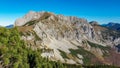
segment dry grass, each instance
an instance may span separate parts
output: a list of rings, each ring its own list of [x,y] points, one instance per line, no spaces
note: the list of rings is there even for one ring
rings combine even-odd
[[[19,31],[24,33],[25,32],[32,31],[33,30],[33,26],[21,26],[23,27],[18,27],[18,29]]]
[[[107,28],[99,26],[100,25],[96,25],[92,27],[95,29],[93,30],[98,31],[103,31],[107,30]]]

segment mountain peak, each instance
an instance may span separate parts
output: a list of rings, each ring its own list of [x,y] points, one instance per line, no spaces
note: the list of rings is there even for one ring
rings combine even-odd
[[[37,13],[35,11],[29,11],[28,14],[30,14]]]
[[[103,26],[108,28],[114,30],[120,31],[120,24],[119,23],[109,22],[108,24],[104,24]]]
[[[33,20],[37,20],[38,19],[46,13],[51,13],[49,12],[44,12],[46,11],[39,12],[31,11],[23,17],[16,20],[15,22],[15,26],[22,26],[28,22]]]
[[[96,21],[91,21],[90,24],[94,26],[97,25],[98,25],[100,24]]]
[[[116,45],[120,44],[120,33],[101,26],[95,21],[90,22],[90,23],[85,19],[74,17],[72,16],[56,15],[50,12],[34,12],[32,11],[27,14],[22,18],[16,20],[15,26],[22,26],[17,28],[22,34],[22,38],[28,45],[28,46],[32,47],[33,50],[38,49],[40,49],[39,48],[44,50],[44,52],[42,52],[41,56],[45,57],[49,57],[49,59],[54,60],[59,60],[64,63],[73,64],[86,64],[86,61],[83,61],[87,58],[91,58],[89,60],[90,63],[94,64],[98,62],[104,63],[105,62],[110,64],[110,63],[106,61],[105,57],[106,53],[110,54],[110,52],[108,48],[108,46],[114,47]],[[97,60],[93,62],[92,60]],[[95,26],[98,25],[100,26]],[[63,55],[64,53],[64,57]]]
[[[88,22],[84,19],[83,19],[71,16],[68,17],[63,15],[57,15],[51,12],[44,11],[40,12],[31,11],[23,17],[16,20],[15,22],[15,26],[22,26],[26,24],[28,22],[35,20],[42,20],[46,19],[50,17],[50,19],[56,20],[58,19],[71,20],[69,21],[77,20],[77,21],[81,20],[81,22]]]

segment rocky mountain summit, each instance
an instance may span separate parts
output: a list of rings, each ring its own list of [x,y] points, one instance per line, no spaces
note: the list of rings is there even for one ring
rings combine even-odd
[[[119,32],[100,26],[97,22],[93,21],[89,23],[86,19],[79,18],[71,16],[57,15],[53,13],[49,12],[37,12],[31,11],[23,17],[16,20],[14,26],[18,27],[19,30],[21,34],[21,39],[22,39],[27,43],[27,47],[31,47],[33,50],[42,49],[42,54],[40,54],[44,57],[46,57],[53,61],[58,61],[58,60],[64,63],[73,64],[111,64],[112,66],[113,62],[115,65],[119,65],[120,64],[118,60],[120,59],[118,56],[120,56],[120,55],[115,52],[116,48],[120,43],[120,32]],[[118,58],[114,58],[113,53]],[[111,56],[112,58],[117,60],[111,60]],[[111,51],[112,49],[112,53]]]

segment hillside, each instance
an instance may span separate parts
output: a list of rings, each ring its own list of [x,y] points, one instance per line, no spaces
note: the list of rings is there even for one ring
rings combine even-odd
[[[44,58],[39,54],[41,54],[41,50],[40,49],[36,50],[32,50],[31,48],[26,47],[26,43],[22,40],[20,38],[20,34],[17,28],[16,27],[14,28],[8,29],[1,27],[0,28],[0,68],[69,68],[67,64],[63,64],[59,62],[50,61],[46,58]],[[73,66],[77,68],[79,67],[80,68],[81,66],[74,65],[70,65],[73,67]]]
[[[83,68],[81,67],[90,68],[88,67],[96,68],[100,67],[105,68],[107,67],[112,68],[118,68],[114,66],[102,65],[94,65],[96,66],[91,65],[93,66],[89,65],[88,66],[86,65],[87,66],[83,65],[82,66],[80,65],[76,65],[64,64],[58,61],[57,62],[49,60],[50,59],[44,58],[40,55],[42,51],[41,49],[36,50],[32,50],[32,48],[27,47],[26,43],[22,40],[20,38],[21,36],[18,30],[19,29],[15,27],[13,28],[7,29],[3,27],[0,27],[0,41],[1,39],[0,44],[0,68]]]
[[[41,55],[44,57],[48,57],[49,59],[53,61],[58,61],[59,59],[62,63],[73,64],[108,64],[112,66],[114,62],[119,63],[119,61],[116,61],[109,59],[109,56],[111,56],[111,50],[114,49],[116,49],[112,51],[115,53],[117,48],[115,47],[120,44],[120,33],[116,31],[112,30],[109,29],[101,26],[94,21],[89,24],[86,19],[83,19],[75,17],[70,17],[62,15],[55,15],[54,13],[48,12],[37,12],[31,11],[22,18],[16,20],[15,25],[16,26],[18,27],[20,32],[21,32],[22,37],[21,37],[27,44],[29,48],[30,46],[33,50],[42,49],[43,51]],[[120,56],[118,53],[117,56]],[[115,65],[120,65],[118,64],[114,64]],[[114,56],[113,58],[115,58]]]
[[[119,59],[120,61],[119,46],[120,42],[119,37],[120,39],[120,33],[117,31],[115,31],[99,25],[96,21],[89,22],[85,19],[75,17],[59,15],[55,15],[54,13],[48,12],[34,12],[32,11],[27,14],[22,18],[16,20],[14,28],[10,28],[0,27],[0,68],[82,68],[80,67],[89,68],[89,67],[96,68],[100,68],[98,67],[107,68],[116,68],[118,67],[114,67],[120,65]],[[115,66],[111,66],[114,65],[116,65]]]

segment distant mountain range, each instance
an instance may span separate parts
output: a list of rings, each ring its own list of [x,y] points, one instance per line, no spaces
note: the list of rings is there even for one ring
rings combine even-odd
[[[12,23],[11,25],[5,26],[7,28],[13,28],[14,26]]]
[[[117,23],[111,22],[107,24],[103,24],[102,26],[107,27],[107,28],[120,31],[120,23]]]

